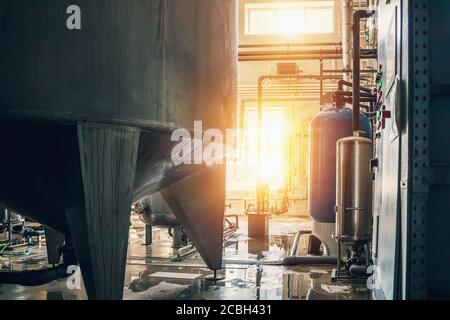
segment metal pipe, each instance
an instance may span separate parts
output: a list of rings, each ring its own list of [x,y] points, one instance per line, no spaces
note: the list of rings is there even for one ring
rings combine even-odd
[[[66,278],[70,275],[67,272],[67,265],[61,264],[54,268],[49,268],[37,270],[33,270],[15,271],[11,270],[7,271],[0,271],[0,284],[12,284],[24,286],[39,286],[61,279]]]
[[[351,276],[357,278],[367,278],[369,275],[367,271],[368,271],[368,267],[365,265],[357,265],[353,264],[355,265],[351,265],[348,271]]]
[[[276,61],[301,61],[324,60],[338,60],[342,59],[342,55],[303,55],[291,56],[287,55],[275,56],[267,56],[264,55],[260,56],[245,56],[243,57],[239,56],[238,59],[239,62],[253,62]],[[361,55],[360,59],[375,59],[377,55],[373,54],[369,54],[365,55]]]
[[[353,92],[347,91],[338,91],[335,93],[345,97],[351,97],[353,96]],[[368,98],[372,98],[375,99],[375,96],[371,93],[364,92],[360,92],[360,97]]]
[[[303,55],[299,56],[259,56],[243,57],[239,56],[238,61],[241,62],[248,62],[269,61],[280,61],[303,60],[338,60],[342,58],[342,55],[322,55],[324,56],[316,55]]]
[[[304,235],[308,235],[312,234],[312,231],[310,230],[301,230],[297,232],[295,237],[293,243],[292,247],[290,251],[290,256],[295,256],[297,252],[298,248],[298,244],[301,236]]]
[[[374,13],[374,11],[359,10],[354,13],[353,18],[353,48],[354,46],[353,55],[353,97],[352,101],[353,105],[353,130],[356,134],[360,129],[360,89],[361,85],[360,83],[361,55],[360,57],[361,49],[360,42],[361,38],[360,31],[360,23],[361,19],[371,17]]]
[[[376,102],[376,98],[370,98],[364,97],[359,99],[360,103],[370,103]],[[345,98],[345,102],[353,105],[353,98]],[[360,105],[362,104],[358,104]]]
[[[268,96],[298,96],[302,95],[303,96],[307,94],[319,94],[321,90],[317,89],[308,89],[304,90],[300,89],[278,90],[271,89],[264,93]],[[256,90],[240,90],[239,93],[241,96],[250,95],[256,95]],[[337,91],[330,88],[322,90],[326,93],[331,93]]]
[[[337,55],[342,54],[342,50],[338,49],[330,50],[317,49],[317,50],[289,50],[263,51],[251,51],[239,52],[239,56],[241,57],[252,56],[264,56],[289,55],[287,56],[294,55]]]
[[[324,68],[323,61],[321,58],[320,63],[320,102],[322,105],[322,99],[324,91],[324,81],[323,77],[324,73],[323,70]]]
[[[261,168],[262,146],[262,126],[263,92],[263,88],[262,86],[263,82],[266,78],[264,76],[260,76],[258,80],[258,108],[257,112],[258,116],[258,128],[257,132],[258,136],[257,147],[257,183],[258,189],[261,182]],[[259,215],[260,211],[260,207],[258,204],[257,208],[257,212]]]
[[[337,257],[333,256],[287,256],[283,261],[283,265],[286,266],[307,265],[336,265],[337,261]]]
[[[292,75],[288,76],[278,75],[263,75],[258,78],[258,109],[257,111],[258,125],[257,154],[257,185],[259,185],[261,181],[261,169],[262,147],[262,122],[263,100],[263,81],[270,79],[277,79],[279,80],[284,79],[288,80],[315,79],[336,79],[336,76],[329,76],[325,77],[318,75]],[[257,209],[257,214],[261,213],[259,206]]]
[[[269,98],[265,98],[264,97],[263,102],[303,102],[316,101],[320,97],[316,97],[310,96],[312,97],[287,97],[283,98],[283,97]],[[253,102],[257,102],[259,100],[256,98],[246,98],[248,99],[243,99],[243,104],[245,104]]]
[[[269,98],[265,98],[264,97],[263,102],[289,102],[293,103],[304,102],[313,102],[317,101],[320,97],[316,97],[310,96],[312,97],[283,97]],[[249,103],[255,102],[258,103],[258,98],[246,98],[241,100],[240,109],[240,113],[241,117],[240,126],[238,127],[243,128],[243,125],[244,127],[243,121],[245,109],[245,105]]]
[[[352,70],[329,70],[327,69],[322,71],[325,73],[351,73],[354,71]],[[368,74],[373,73],[377,73],[377,70],[371,69],[367,69],[369,70],[360,70],[361,74],[365,73]]]
[[[345,70],[349,70],[351,67],[352,56],[351,58],[352,50],[352,39],[351,35],[352,31],[352,22],[353,4],[353,0],[342,0],[342,41],[343,61],[343,65]],[[351,78],[348,73],[344,73],[344,79],[350,82]]]
[[[308,75],[304,74],[305,75],[270,75],[260,76],[260,80],[264,81],[265,80],[300,80],[304,79],[315,80],[320,80],[322,76],[318,75],[314,75],[312,74]],[[340,76],[324,76],[322,77],[326,80],[340,80],[343,78]]]
[[[353,88],[353,83],[345,80],[340,80],[338,83],[338,91],[343,91],[344,86],[346,86],[352,88]],[[360,86],[360,91],[362,91],[368,93],[372,93],[373,91],[373,90],[369,88],[363,87]]]
[[[339,42],[308,42],[303,43],[284,43],[276,44],[272,43],[262,44],[247,44],[239,45],[240,50],[241,49],[254,48],[265,48],[286,47],[311,47],[332,46],[339,46],[343,45]]]
[[[178,262],[181,261],[188,256],[192,255],[193,254],[198,251],[197,250],[196,247],[191,243],[179,249],[178,249],[176,253],[171,259],[171,261],[176,262],[174,261]]]
[[[5,210],[5,215],[7,216],[8,226],[8,236],[9,246],[13,245],[12,244],[12,223],[11,214],[10,210],[6,209]]]

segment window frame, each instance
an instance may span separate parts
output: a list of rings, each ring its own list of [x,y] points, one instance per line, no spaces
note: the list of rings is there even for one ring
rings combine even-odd
[[[253,3],[276,2],[273,0],[239,0],[239,17],[238,21],[239,35],[239,44],[251,44],[268,43],[281,44],[303,42],[337,42],[341,41],[340,35],[341,33],[341,28],[339,24],[339,20],[341,15],[339,8],[339,0],[316,0],[319,1],[334,1],[334,24],[333,22],[334,29],[334,33],[328,34],[312,34],[280,35],[246,35],[245,28],[245,5]],[[293,2],[310,1],[312,0],[283,0],[282,2]]]
[[[245,14],[244,17],[244,26],[245,24],[244,32],[245,36],[280,36],[290,35],[294,36],[305,35],[333,35],[336,31],[335,18],[335,8],[333,0],[318,0],[320,1],[303,0],[304,1],[268,2],[264,1],[256,2],[246,2],[244,9]],[[251,23],[250,19],[252,11],[272,11],[278,15],[281,10],[291,10],[295,9],[304,10],[305,18],[308,10],[326,10],[331,9],[332,23],[330,32],[307,32],[307,20],[303,21],[304,32],[284,34],[286,33],[279,33],[275,31],[270,33],[255,33],[251,32]],[[289,6],[290,2],[293,5]]]

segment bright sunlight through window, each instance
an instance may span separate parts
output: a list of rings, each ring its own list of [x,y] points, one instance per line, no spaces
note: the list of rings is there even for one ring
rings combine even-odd
[[[283,108],[264,108],[262,120],[262,138],[261,182],[269,185],[270,189],[274,191],[285,187],[286,161],[286,130],[285,113]],[[229,190],[244,190],[248,191],[256,189],[258,178],[258,151],[257,147],[258,143],[258,114],[256,108],[247,108],[245,115],[245,136],[240,147],[240,152],[241,156],[239,160],[233,163],[228,163],[228,171],[234,174],[229,184]]]
[[[245,8],[246,14],[245,20],[246,28],[246,35],[287,35],[310,34],[325,34],[334,32],[334,1],[303,1],[301,2],[285,2],[247,3]]]

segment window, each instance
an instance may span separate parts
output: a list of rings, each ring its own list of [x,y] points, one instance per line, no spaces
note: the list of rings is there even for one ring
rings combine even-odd
[[[285,113],[284,108],[264,108],[262,116],[262,140],[260,176],[261,182],[269,185],[272,192],[285,187],[286,161],[286,134]],[[258,115],[257,108],[253,107],[247,107],[245,113],[245,119],[244,138],[239,148],[240,157],[237,161],[228,163],[228,189],[235,191],[251,191],[256,189],[258,178]]]
[[[334,32],[334,1],[304,1],[300,2],[277,2],[255,3],[247,3],[245,6],[245,19],[246,35],[288,35],[311,34],[325,34]]]

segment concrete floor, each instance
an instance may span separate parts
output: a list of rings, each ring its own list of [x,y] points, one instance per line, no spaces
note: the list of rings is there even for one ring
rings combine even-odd
[[[155,228],[153,234],[153,246],[143,246],[144,225],[133,215],[130,236],[129,254],[125,278],[124,299],[129,300],[165,299],[202,300],[292,300],[318,299],[335,300],[353,300],[370,299],[370,292],[366,287],[365,282],[331,282],[331,267],[306,266],[298,267],[286,267],[277,265],[289,252],[296,232],[301,229],[308,230],[312,224],[306,219],[285,217],[272,219],[270,225],[271,236],[267,239],[251,239],[247,237],[247,225],[245,217],[240,220],[240,228],[227,242],[224,252],[225,280],[214,283],[207,281],[204,277],[211,274],[199,255],[195,253],[182,261],[176,262],[170,261],[175,252],[171,245],[171,240],[166,229]],[[59,280],[43,286],[33,287],[24,287],[16,285],[0,285],[0,300],[20,300],[24,299],[41,300],[64,300],[87,299],[81,282],[81,289],[68,289],[66,280]],[[0,258],[1,269],[12,268],[16,270],[23,270],[47,267],[45,245],[28,248],[27,256],[4,257]],[[307,238],[301,238],[298,254],[306,253]]]

